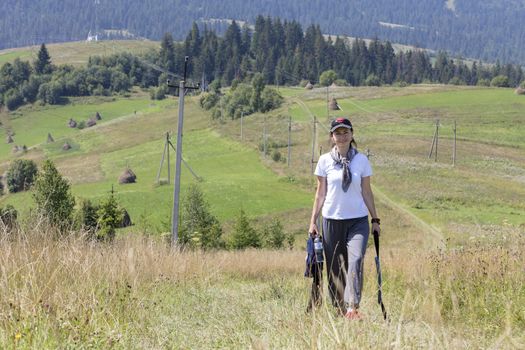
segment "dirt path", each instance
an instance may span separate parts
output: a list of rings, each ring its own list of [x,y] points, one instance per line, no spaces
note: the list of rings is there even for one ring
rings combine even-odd
[[[408,218],[418,226],[425,232],[429,234],[430,239],[425,240],[426,247],[431,248],[437,247],[441,248],[444,247],[444,236],[440,229],[434,226],[429,224],[410,211],[402,205],[396,202],[391,199],[375,186],[372,185],[373,190],[376,200],[380,200],[403,215]]]

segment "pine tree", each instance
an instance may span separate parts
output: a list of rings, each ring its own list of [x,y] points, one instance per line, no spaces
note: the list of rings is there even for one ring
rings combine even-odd
[[[244,249],[250,247],[257,248],[261,247],[261,241],[259,236],[257,232],[251,225],[244,211],[242,208],[235,224],[233,233],[231,239],[230,243],[232,248],[237,249]]]
[[[33,186],[33,197],[37,207],[37,211],[52,224],[62,229],[66,228],[71,222],[71,216],[75,203],[73,195],[71,194],[69,182],[62,177],[51,160],[45,160]]]
[[[119,207],[116,199],[113,193],[110,194],[100,205],[97,211],[97,221],[98,231],[96,231],[96,238],[99,240],[111,240],[114,238],[116,230],[119,226],[122,221],[123,215],[123,211]]]
[[[265,237],[266,241],[266,246],[277,249],[283,248],[285,239],[286,239],[286,235],[283,229],[281,222],[277,219],[277,220],[273,221],[270,225],[265,227],[263,236]]]
[[[253,88],[252,95],[250,103],[253,111],[257,111],[261,110],[262,106],[262,98],[261,96],[263,91],[265,87],[264,76],[260,73],[256,73],[253,78],[252,81],[252,86]]]
[[[170,33],[166,33],[163,37],[161,43],[161,47],[159,57],[159,65],[170,72],[175,72],[175,46],[172,35]]]
[[[203,193],[197,185],[192,184],[189,188],[183,203],[181,219],[181,225],[180,242],[185,245],[192,247],[199,247],[205,249],[220,248],[224,247],[224,242],[222,239],[222,228],[217,218],[209,211],[209,204],[205,199]]]
[[[36,73],[39,74],[47,74],[52,72],[51,59],[47,49],[44,43],[42,43],[39,51],[37,56],[37,60],[34,63],[34,68]]]

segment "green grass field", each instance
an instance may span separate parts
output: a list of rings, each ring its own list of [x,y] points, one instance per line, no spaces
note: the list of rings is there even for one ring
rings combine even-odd
[[[336,88],[342,110],[330,115],[350,115],[355,127],[355,136],[361,150],[370,149],[375,170],[374,183],[386,194],[416,214],[454,236],[453,225],[467,221],[471,225],[504,224],[522,225],[525,209],[522,203],[524,163],[522,135],[525,127],[520,113],[525,104],[525,100],[508,89],[462,88],[450,92],[450,86],[432,90],[411,87],[402,95],[399,88],[375,88],[367,96],[362,88]],[[15,144],[30,147],[28,157],[37,159],[52,158],[73,184],[74,193],[80,197],[99,198],[107,193],[125,167],[129,166],[138,174],[138,184],[116,186],[121,199],[136,217],[140,216],[158,224],[170,213],[171,186],[155,186],[156,176],[163,147],[164,133],[176,129],[177,104],[175,99],[152,101],[142,94],[135,93],[129,98],[73,99],[71,104],[63,106],[30,106],[11,114],[4,126],[14,131]],[[194,97],[188,98],[186,109],[186,129],[184,157],[197,174],[204,178],[202,185],[217,215],[224,220],[232,219],[242,207],[254,217],[289,210],[306,209],[310,206],[313,180],[309,175],[312,132],[312,115],[319,117],[317,146],[327,147],[325,91],[318,91],[319,99],[312,98],[312,93],[296,88],[279,88],[287,100],[284,107],[266,117],[268,144],[274,143],[283,156],[287,157],[287,114],[293,119],[291,165],[262,158],[256,149],[262,145],[263,116],[255,115],[246,117],[244,123],[244,140],[240,142],[240,121],[213,122],[211,128],[207,113],[199,108]],[[81,130],[66,127],[69,117],[81,122],[98,112],[104,117],[95,127]],[[439,162],[428,158],[436,118],[440,120]],[[5,172],[10,160],[24,155],[12,153],[12,145],[3,143],[0,147],[0,161]],[[457,165],[453,168],[451,162],[454,120],[457,126]],[[3,202],[15,204],[28,194],[4,196]],[[184,181],[195,181],[190,173],[184,168]],[[67,140],[74,148],[63,152],[62,146]],[[48,132],[54,137],[55,143],[46,144]],[[164,168],[161,178],[166,179],[168,171]],[[144,203],[156,203],[148,209]],[[345,94],[361,97],[344,98]]]
[[[127,208],[136,225],[121,235],[113,246],[95,245],[79,240],[55,243],[51,240],[14,240],[0,246],[0,263],[6,270],[0,279],[0,309],[11,310],[0,316],[0,346],[22,348],[90,345],[96,348],[372,348],[520,348],[523,344],[525,289],[523,274],[525,223],[525,155],[523,110],[525,97],[515,95],[511,89],[477,88],[421,85],[404,88],[338,88],[332,92],[343,109],[329,115],[347,115],[353,122],[359,150],[370,150],[377,207],[382,220],[382,256],[385,301],[392,321],[385,325],[376,304],[372,249],[367,255],[363,309],[368,318],[356,326],[336,317],[331,307],[322,307],[315,315],[304,315],[309,280],[303,278],[305,236],[297,237],[294,251],[175,252],[166,248],[161,241],[140,234],[169,232],[173,186],[155,184],[166,132],[177,130],[177,100],[151,101],[140,91],[130,97],[74,99],[74,105],[26,107],[3,119],[2,130],[14,130],[15,143],[29,146],[28,154],[12,154],[10,145],[0,145],[0,159],[4,172],[12,158],[53,159],[70,182],[76,198],[102,199],[114,187],[119,201]],[[256,113],[243,120],[243,140],[240,136],[240,120],[214,120],[198,106],[197,97],[186,98],[183,157],[203,181],[199,183],[215,215],[225,224],[225,235],[241,208],[259,225],[279,218],[287,231],[306,230],[315,191],[311,160],[313,132],[312,115],[319,117],[314,155],[327,150],[326,88],[313,91],[279,87],[286,101],[283,107],[264,116]],[[2,195],[0,205],[13,204],[24,216],[33,205],[30,193]],[[70,117],[84,121],[98,110],[104,119],[94,127],[78,130],[65,126]],[[428,158],[436,119],[441,121],[438,160]],[[287,157],[288,115],[292,115],[290,168],[285,161],[272,161],[272,151]],[[128,165],[138,176],[137,184],[118,185],[117,178]],[[452,166],[453,122],[457,124],[457,165]],[[186,167],[182,171],[182,191],[195,180]],[[265,158],[260,150],[265,127],[271,153]],[[66,140],[74,147],[68,152],[60,148]],[[56,143],[46,144],[48,131]],[[167,179],[166,163],[159,177]],[[32,238],[34,226],[23,232]]]
[[[106,56],[117,53],[125,52],[129,52],[137,54],[146,52],[151,49],[155,49],[159,48],[159,43],[147,40],[121,40],[117,41],[110,41],[88,42],[84,41],[52,44],[45,44],[52,59],[52,63],[57,65],[64,64],[70,64],[76,66],[85,65],[88,61],[89,56]],[[12,49],[0,50],[0,66],[7,62],[11,62],[18,58],[22,60],[35,61],[40,45],[35,46]]]

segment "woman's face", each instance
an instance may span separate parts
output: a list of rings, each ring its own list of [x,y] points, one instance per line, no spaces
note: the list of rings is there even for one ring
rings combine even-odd
[[[332,134],[332,138],[335,144],[338,145],[345,145],[350,144],[353,138],[353,133],[351,129],[341,127],[341,128],[336,129]]]

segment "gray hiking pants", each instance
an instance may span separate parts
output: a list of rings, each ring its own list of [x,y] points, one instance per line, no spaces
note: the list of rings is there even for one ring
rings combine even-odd
[[[363,265],[369,234],[369,229],[368,216],[360,218],[343,220],[323,219],[323,234],[324,248],[327,270],[329,291],[333,306],[338,308],[344,313],[347,307],[358,307],[361,299],[361,295],[363,284]]]

